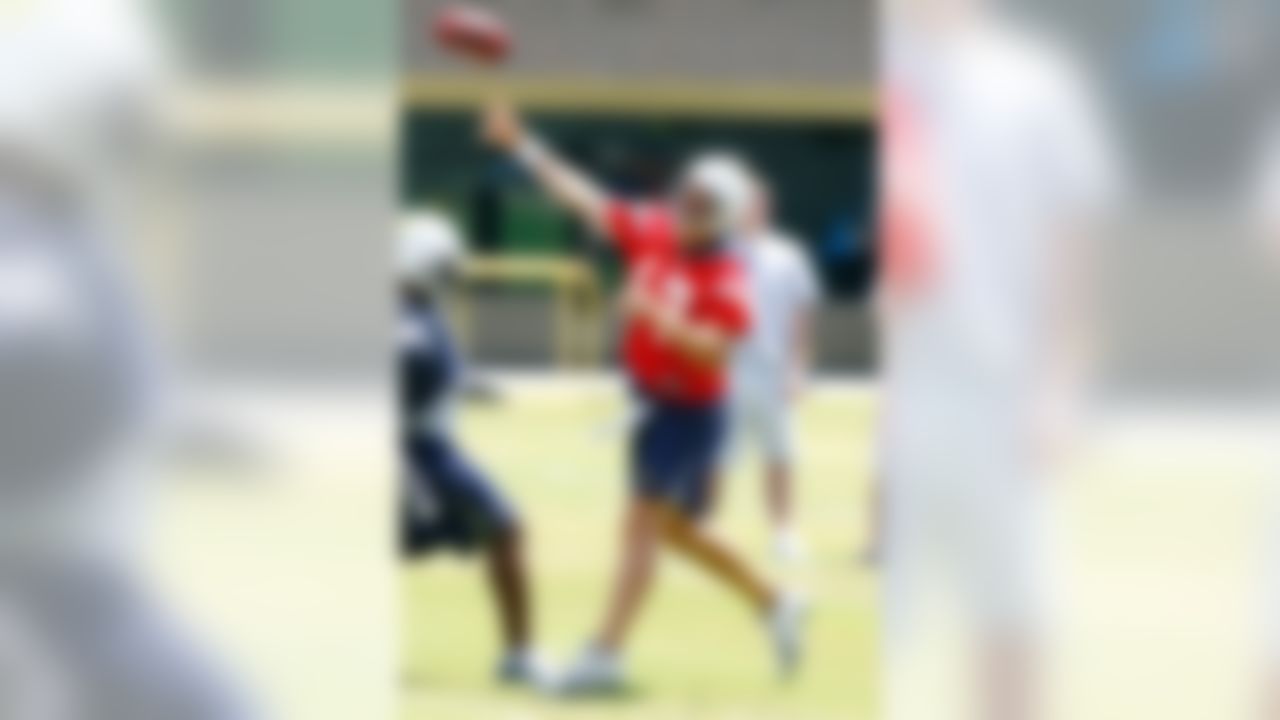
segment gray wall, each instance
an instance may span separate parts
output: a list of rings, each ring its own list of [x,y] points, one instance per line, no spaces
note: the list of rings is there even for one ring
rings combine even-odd
[[[468,354],[481,365],[536,368],[552,367],[553,362],[552,307],[546,292],[506,290],[494,292],[473,292],[467,297],[471,331],[465,339]],[[863,302],[837,301],[821,307],[815,331],[816,365],[820,371],[842,373],[870,373],[875,367],[874,328],[869,306]],[[605,364],[613,365],[611,358],[617,343],[610,339],[606,344]],[[610,325],[605,336],[616,338],[616,326]]]
[[[871,87],[875,76],[875,5],[869,0],[489,0],[486,4],[503,13],[517,34],[518,56],[511,72],[518,76],[594,76],[775,85],[796,83],[806,86]],[[403,62],[406,74],[456,70],[432,45],[426,29],[441,0],[404,0],[401,23]]]

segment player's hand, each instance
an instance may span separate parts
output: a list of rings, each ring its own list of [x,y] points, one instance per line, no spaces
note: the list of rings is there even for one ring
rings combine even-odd
[[[627,281],[620,297],[620,309],[623,316],[629,319],[637,319],[646,317],[652,309],[652,299],[643,291],[642,284],[638,279],[633,277]]]
[[[523,141],[526,134],[523,121],[513,105],[508,100],[495,98],[487,103],[482,114],[480,132],[482,141],[492,148],[505,152],[514,152]]]
[[[627,282],[621,297],[621,307],[624,317],[635,320],[645,320],[658,335],[666,335],[672,326],[679,322],[678,314],[670,307],[661,302],[651,292],[646,292],[640,279],[634,278]]]

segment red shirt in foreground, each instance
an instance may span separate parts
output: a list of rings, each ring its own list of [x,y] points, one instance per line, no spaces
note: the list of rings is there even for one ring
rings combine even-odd
[[[669,210],[660,206],[614,202],[608,210],[607,230],[625,259],[630,282],[638,283],[643,296],[675,306],[683,315],[697,323],[714,327],[736,338],[749,331],[751,316],[744,275],[738,260],[724,247],[689,252],[681,249],[677,236],[675,218]],[[646,393],[678,404],[702,406],[714,404],[724,397],[728,362],[712,364],[692,357],[659,337],[645,320],[630,319],[624,331],[624,360],[631,378]]]

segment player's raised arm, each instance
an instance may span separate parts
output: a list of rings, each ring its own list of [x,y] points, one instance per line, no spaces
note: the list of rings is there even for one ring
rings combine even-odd
[[[481,128],[483,140],[492,147],[511,154],[531,173],[542,188],[559,204],[574,214],[600,236],[606,235],[608,195],[595,181],[558,155],[525,127],[518,113],[508,101],[494,100],[485,107]]]

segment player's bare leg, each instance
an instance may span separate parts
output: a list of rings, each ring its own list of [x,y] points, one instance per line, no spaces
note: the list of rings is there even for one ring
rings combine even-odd
[[[766,463],[765,474],[766,505],[774,535],[775,552],[779,559],[786,563],[794,563],[803,559],[804,553],[803,544],[794,526],[794,491],[793,474],[790,462],[783,460],[771,460]]]
[[[524,550],[524,532],[518,524],[500,532],[488,546],[488,572],[503,639],[505,654],[498,671],[499,679],[508,682],[541,683],[544,671],[532,650],[531,623],[531,596]]]
[[[772,638],[780,669],[785,676],[791,675],[799,665],[803,626],[808,607],[799,597],[778,588],[763,578],[732,549],[707,528],[676,508],[662,503],[655,503],[655,511],[660,521],[659,529],[663,540],[689,560],[722,581],[744,598],[766,621]]]
[[[664,541],[691,561],[726,584],[740,595],[756,610],[762,613],[769,612],[781,594],[758,574],[727,545],[703,526],[695,522],[682,512],[664,503],[651,503],[653,513]]]
[[[620,555],[611,596],[599,632],[592,643],[584,650],[557,685],[556,691],[563,694],[587,694],[612,693],[621,690],[624,683],[620,654],[628,633],[648,593],[655,568],[659,543],[658,522],[651,502],[636,498],[628,505],[623,524]]]
[[[1280,717],[1280,669],[1273,661],[1265,668],[1262,704],[1262,720],[1275,720]]]
[[[806,608],[799,599],[770,585],[727,546],[677,508],[661,501],[637,499],[629,506],[624,526],[623,549],[613,593],[600,633],[571,669],[560,687],[560,692],[571,693],[617,691],[623,683],[619,654],[651,585],[660,541],[664,542],[735,590],[766,620],[783,673],[789,674],[798,664],[802,629]]]
[[[979,680],[982,706],[980,717],[990,720],[1033,720],[1039,716],[1039,676],[1036,660],[1038,655],[1024,637],[1015,634],[989,638],[981,649],[982,656],[977,670],[983,675]]]
[[[884,552],[884,519],[886,499],[882,479],[876,476],[873,480],[868,517],[868,534],[859,560],[867,567],[875,567],[881,564]]]
[[[508,652],[525,650],[530,644],[530,603],[527,574],[525,565],[523,531],[519,526],[514,526],[497,536],[489,546],[488,558],[489,577],[497,608],[505,648]]]
[[[598,647],[614,654],[622,647],[627,633],[650,587],[656,563],[661,519],[655,502],[637,498],[630,503],[625,520],[620,561],[612,595],[597,643]]]
[[[766,501],[772,524],[776,531],[782,531],[790,528],[792,520],[792,500],[791,473],[787,463],[776,461],[770,461],[765,468]]]

